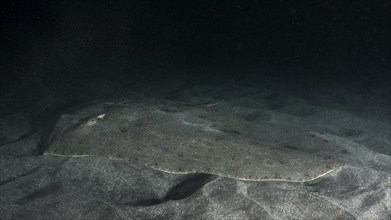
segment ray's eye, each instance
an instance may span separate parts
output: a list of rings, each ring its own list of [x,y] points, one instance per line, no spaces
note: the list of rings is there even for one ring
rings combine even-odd
[[[91,120],[87,121],[86,126],[91,126],[96,124],[97,122],[98,121],[94,118],[95,119],[89,119]]]

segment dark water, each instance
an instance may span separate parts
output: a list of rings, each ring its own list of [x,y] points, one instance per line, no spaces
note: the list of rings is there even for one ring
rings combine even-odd
[[[1,35],[0,44],[1,76],[1,110],[3,114],[17,111],[35,103],[47,94],[57,96],[84,93],[86,86],[94,82],[101,83],[92,95],[85,95],[84,99],[92,99],[104,96],[116,96],[123,87],[145,88],[149,85],[156,85],[174,87],[178,90],[196,85],[220,86],[225,83],[244,86],[260,87],[267,86],[317,102],[336,102],[361,112],[365,112],[389,122],[390,103],[391,57],[390,47],[391,31],[390,1],[310,1],[151,1],[145,1],[82,1],[78,2],[58,1],[15,1],[3,2],[1,8]]]

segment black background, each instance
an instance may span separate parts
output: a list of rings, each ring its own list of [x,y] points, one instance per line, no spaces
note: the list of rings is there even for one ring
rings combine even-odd
[[[108,80],[123,79],[146,81],[156,79],[187,75],[197,78],[211,78],[219,73],[218,77],[228,77],[239,78],[254,77],[254,71],[259,75],[277,75],[287,82],[297,83],[301,79],[326,84],[335,84],[357,87],[359,91],[370,92],[377,89],[379,96],[387,96],[391,71],[390,41],[391,37],[391,1],[333,1],[295,1],[272,0],[268,1],[206,1],[142,0],[138,1],[13,1],[1,3],[1,55],[1,94],[18,89],[36,91],[38,96],[40,87],[55,87],[60,84],[73,85],[80,85],[87,80],[99,78]]]

